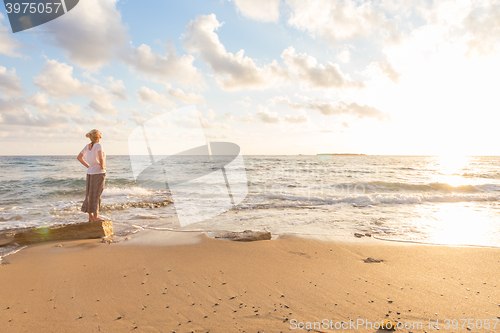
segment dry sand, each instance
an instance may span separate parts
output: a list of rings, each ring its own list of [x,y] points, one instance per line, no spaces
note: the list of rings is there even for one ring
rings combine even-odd
[[[493,329],[500,312],[500,249],[399,244],[355,239],[353,243],[333,243],[294,238],[244,243],[213,239],[197,234],[156,234],[169,242],[179,240],[175,246],[163,246],[158,241],[144,242],[146,235],[130,241],[108,244],[95,240],[48,243],[32,246],[5,258],[0,269],[0,332],[258,332],[307,331],[296,328],[309,323],[322,322],[313,332],[336,332],[335,323],[363,320],[375,323],[387,318],[408,324],[421,322],[422,326],[399,330],[405,332],[439,332],[429,326],[429,320],[439,320],[440,332],[461,332],[462,319],[473,319],[474,325],[490,325],[490,329],[471,329],[474,333],[500,330],[500,323]],[[444,319],[458,319],[458,329],[446,329]],[[348,331],[377,332],[375,328],[368,328],[364,325]],[[383,262],[364,262],[369,257]]]

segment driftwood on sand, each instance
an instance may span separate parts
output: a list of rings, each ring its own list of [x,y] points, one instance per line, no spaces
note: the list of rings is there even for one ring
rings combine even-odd
[[[222,232],[215,235],[215,238],[220,238],[233,241],[248,241],[271,240],[271,233],[264,231],[258,231],[246,230],[242,232]]]
[[[0,234],[0,246],[13,243],[16,243],[20,245],[25,245],[43,242],[64,240],[87,239],[107,237],[113,234],[113,228],[112,221],[96,221],[94,222],[87,222],[38,228],[34,227],[30,228],[21,229]]]

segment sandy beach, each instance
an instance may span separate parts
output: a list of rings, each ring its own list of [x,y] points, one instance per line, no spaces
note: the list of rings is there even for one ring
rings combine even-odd
[[[163,234],[160,238],[174,246],[164,246],[157,241],[144,242],[148,235],[120,243],[103,243],[99,240],[89,240],[48,243],[32,246],[5,258],[0,268],[0,321],[3,332],[269,332],[295,331],[330,332],[342,330],[376,332],[377,324],[387,318],[400,323],[400,332],[434,332],[436,320],[441,331],[466,332],[465,318],[475,325],[473,331],[492,332],[500,315],[500,285],[496,286],[500,270],[500,248],[452,247],[384,242],[370,239],[362,239],[347,243],[336,243],[287,237],[276,240],[241,243],[209,238],[201,234]]]

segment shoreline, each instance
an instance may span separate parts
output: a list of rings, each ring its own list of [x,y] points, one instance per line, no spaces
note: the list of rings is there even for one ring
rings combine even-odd
[[[0,324],[10,332],[30,331],[47,332],[65,330],[73,332],[171,332],[304,331],[293,327],[299,323],[322,322],[325,318],[334,322],[365,320],[373,323],[388,319],[398,322],[441,322],[446,319],[498,319],[500,288],[496,283],[500,270],[499,266],[500,249],[493,248],[408,244],[356,239],[352,242],[327,242],[289,236],[270,241],[236,242],[210,238],[206,235],[189,233],[162,235],[152,232],[143,234],[121,243],[103,243],[99,240],[68,241],[33,245],[8,257],[0,268]],[[374,328],[359,327],[350,331],[377,332]],[[425,332],[430,328],[423,326],[422,330],[412,329],[399,331]],[[321,327],[320,332],[333,332],[339,330]],[[457,329],[453,332],[467,332],[467,329]]]

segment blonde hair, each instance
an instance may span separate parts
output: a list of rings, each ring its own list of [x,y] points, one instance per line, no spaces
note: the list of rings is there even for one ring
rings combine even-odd
[[[97,140],[102,138],[102,134],[96,129],[92,129],[88,134],[87,132],[86,137],[90,139],[92,143],[95,143]]]

